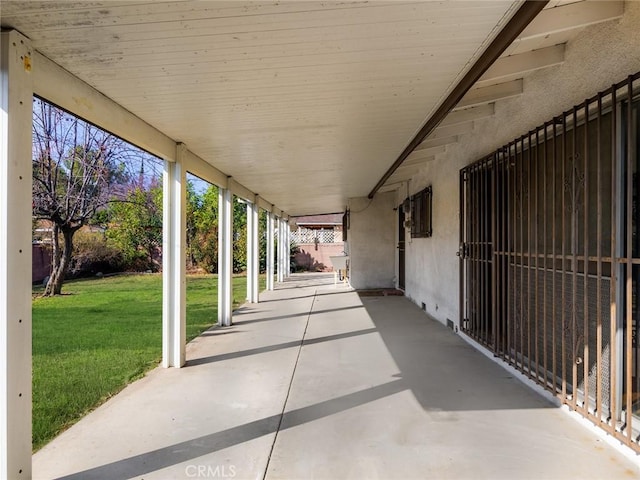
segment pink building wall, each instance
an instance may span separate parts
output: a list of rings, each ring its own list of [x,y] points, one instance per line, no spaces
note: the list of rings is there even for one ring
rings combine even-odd
[[[44,278],[50,275],[51,271],[51,259],[50,248],[40,244],[32,244],[32,283],[38,283],[42,282]]]
[[[295,254],[294,259],[296,265],[310,271],[323,271],[328,272],[333,270],[329,256],[343,255],[344,243],[320,243],[316,244],[312,243],[306,244],[298,244],[299,252]]]

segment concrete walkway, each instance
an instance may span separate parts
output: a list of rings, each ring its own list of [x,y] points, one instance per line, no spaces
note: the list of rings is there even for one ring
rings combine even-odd
[[[298,275],[279,285],[276,291],[262,294],[260,304],[243,306],[235,314],[235,326],[209,330],[187,347],[188,365],[182,369],[157,369],[131,385],[34,455],[34,479],[185,479],[192,478],[285,479],[390,478],[409,479],[607,479],[640,478],[638,467],[566,414],[556,408],[439,323],[433,321],[403,297],[361,297],[343,286],[334,287],[332,275]]]

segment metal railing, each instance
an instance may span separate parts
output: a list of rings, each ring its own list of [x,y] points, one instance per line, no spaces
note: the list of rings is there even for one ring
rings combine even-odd
[[[640,181],[640,72],[572,108],[461,171],[461,247],[461,324],[464,332],[559,397],[561,401],[639,452],[638,435],[640,428],[640,350],[637,340],[637,323],[640,319]]]

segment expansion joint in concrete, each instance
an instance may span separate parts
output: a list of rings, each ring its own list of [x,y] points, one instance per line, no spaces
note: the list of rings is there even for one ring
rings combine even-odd
[[[287,391],[280,414],[277,427],[269,453],[265,467],[263,476],[263,480],[266,480],[268,470],[271,459],[278,437],[278,435],[281,429],[284,416],[289,398],[291,392],[296,371],[299,362],[307,331],[317,295],[317,289],[314,293],[307,317],[304,330],[300,342],[295,362],[292,371]]]

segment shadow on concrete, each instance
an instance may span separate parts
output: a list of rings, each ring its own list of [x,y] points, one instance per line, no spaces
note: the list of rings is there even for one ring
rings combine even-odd
[[[190,359],[187,361],[185,367],[190,367],[238,358],[270,352],[284,349],[291,348],[337,340],[357,336],[364,335],[376,332],[376,328],[371,328],[338,334],[303,340],[305,341],[298,340],[271,345],[240,351],[200,358]]]
[[[354,292],[351,290],[343,290],[345,291],[325,292],[320,292],[316,294],[296,296],[292,297],[282,298],[267,300],[260,300],[260,303],[264,303],[279,302],[285,301],[296,300],[304,298],[311,298],[319,296],[333,295],[344,294]],[[242,314],[249,313],[247,312],[242,312]]]
[[[270,434],[329,416],[400,392],[406,389],[404,382],[399,379],[380,385],[288,412],[284,416],[281,424],[281,414],[271,416],[235,427],[179,443],[73,474],[58,478],[58,480],[120,479],[136,477],[187,461]]]
[[[306,311],[298,313],[269,317],[263,317],[254,319],[250,319],[246,320],[241,319],[233,323],[239,326],[268,321],[274,321],[299,317],[304,318],[308,317],[309,315],[313,315],[336,312],[339,312],[352,309],[359,309],[363,308],[362,305],[351,306],[331,309],[319,310],[314,310],[310,312]]]
[[[203,332],[198,336],[205,337],[213,337],[227,335],[237,333],[241,333],[245,331],[241,330],[236,330],[238,329],[230,330],[225,329],[229,327],[221,327],[217,326],[212,327],[208,330]]]
[[[504,369],[468,344],[450,329],[428,316],[408,299],[401,297],[376,297],[360,299],[399,369],[405,383],[426,411],[444,412],[507,409],[557,408],[552,404],[532,390]]]
[[[333,273],[309,273],[305,274],[294,274],[284,279],[284,281],[275,284],[275,290],[298,289],[313,287],[326,286],[334,283],[334,277]]]
[[[336,318],[340,318],[339,311],[365,307],[374,327],[316,338],[304,339],[207,357],[189,360],[187,366],[196,366],[284,349],[316,344],[369,334],[379,334],[399,369],[398,379],[281,414],[276,414],[257,420],[75,473],[58,479],[69,480],[136,477],[197,458],[226,448],[326,417],[405,391],[410,390],[426,412],[439,421],[445,421],[457,411],[476,411],[502,409],[554,408],[554,406],[531,390],[506,371],[466,343],[449,329],[432,319],[404,297],[372,297],[361,299],[362,305],[312,312],[319,313],[336,312]]]

